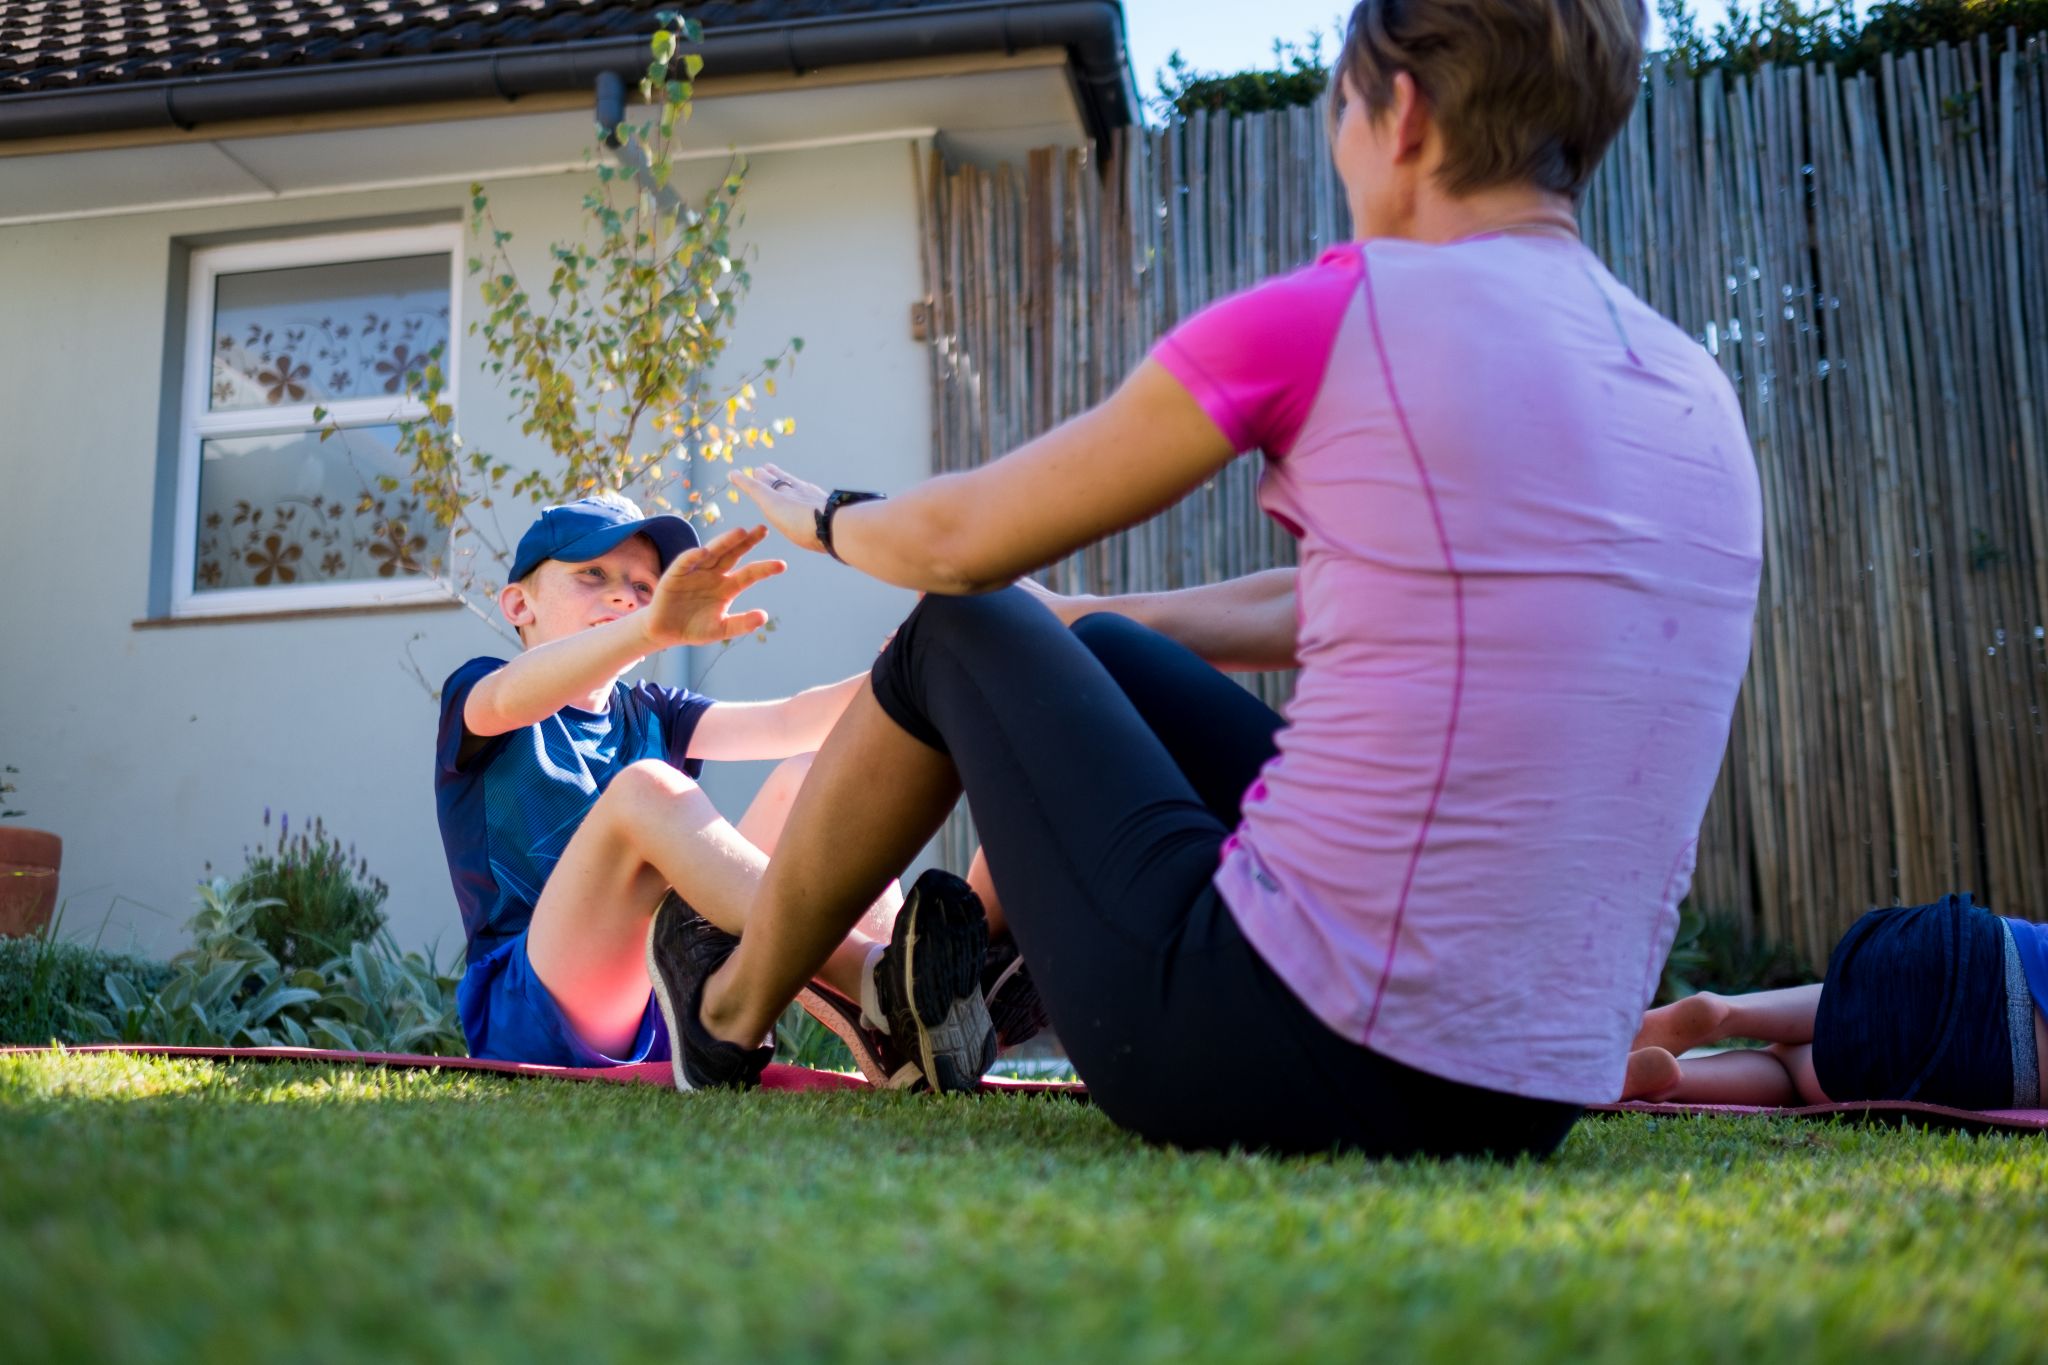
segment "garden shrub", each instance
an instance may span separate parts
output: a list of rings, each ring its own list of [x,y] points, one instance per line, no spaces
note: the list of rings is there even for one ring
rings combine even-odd
[[[1794,950],[1747,928],[1735,915],[1719,912],[1700,912],[1689,901],[1680,907],[1680,925],[1662,976],[1656,1003],[1661,1004],[1702,991],[1737,994],[1809,983],[1818,979]]]
[[[47,934],[0,939],[0,1046],[43,1046],[53,1042],[84,1042],[73,1010],[101,1005],[106,999],[104,981],[110,972],[119,972],[153,991],[169,978],[172,969],[166,964],[57,940]]]
[[[290,835],[290,816],[282,816],[275,848],[250,852],[245,868],[232,886],[236,900],[254,904],[246,929],[287,972],[347,953],[354,945],[374,939],[386,922],[381,910],[389,887],[371,874],[366,861],[328,834],[319,818],[295,836]],[[263,822],[268,825],[271,813],[266,809]]]
[[[101,1008],[73,1008],[79,1040],[202,1046],[295,1046],[456,1056],[466,1051],[454,1000],[460,962],[443,969],[430,953],[400,952],[387,930],[315,966],[284,967],[254,931],[254,922],[276,903],[250,897],[236,884],[219,877],[199,887],[200,907],[190,924],[195,946],[173,957],[167,978],[149,983],[120,970],[106,974]]]

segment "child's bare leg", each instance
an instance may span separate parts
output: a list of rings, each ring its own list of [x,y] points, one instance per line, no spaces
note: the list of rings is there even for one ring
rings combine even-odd
[[[697,784],[671,765],[652,761],[633,764],[618,774],[573,835],[538,897],[528,934],[528,956],[537,975],[578,1035],[598,1051],[617,1057],[629,1046],[643,1017],[651,987],[645,970],[645,942],[652,914],[670,887],[715,924],[736,932],[768,860],[723,817]]]
[[[977,846],[965,879],[980,899],[985,910],[991,935],[998,935],[1006,931],[1006,924],[987,863],[984,850]]]
[[[849,1000],[861,1001],[860,980],[870,950],[888,941],[891,923],[902,902],[901,884],[893,878],[848,936],[834,952],[816,978]],[[795,800],[815,760],[815,753],[795,756],[777,764],[736,826],[741,836],[772,859]]]
[[[1727,1051],[1678,1061],[1679,1082],[1659,1098],[1688,1103],[1781,1106],[1799,1103],[1802,1098],[1791,1070],[1775,1049]]]
[[[757,1040],[850,929],[886,883],[912,859],[941,824],[959,794],[959,781],[950,759],[913,738],[888,717],[864,684],[826,741],[797,798],[787,829],[747,916],[748,927],[733,955],[704,984],[701,1021],[715,1037],[744,1044]]]
[[[1661,1047],[1676,1056],[1692,1048],[1706,1046],[1732,1038],[1748,1038],[1777,1043],[1810,1043],[1822,986],[1812,985],[1731,996],[1703,992],[1647,1012],[1633,1048]]]
[[[1634,1050],[1628,1058],[1621,1101],[1665,1099],[1680,1081],[1680,1066],[1670,1052],[1657,1045]]]
[[[1830,1103],[1830,1099],[1819,1086],[1813,1064],[1811,1043],[1795,1044],[1775,1043],[1768,1050],[1779,1059],[1791,1078],[1800,1101],[1805,1104],[1817,1105]]]
[[[544,886],[528,932],[528,955],[535,972],[580,1037],[606,1055],[619,1055],[637,1033],[651,987],[645,971],[645,941],[651,916],[669,888],[720,929],[739,932],[769,859],[726,820],[693,780],[668,764],[649,760],[621,771],[585,817]],[[866,942],[835,944],[819,975],[835,990],[857,1001]]]

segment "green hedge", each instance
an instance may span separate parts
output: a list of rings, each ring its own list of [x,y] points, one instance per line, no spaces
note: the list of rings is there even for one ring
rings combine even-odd
[[[30,938],[0,938],[0,1046],[42,1046],[54,1041],[70,1043],[85,1041],[85,1033],[66,1006],[104,1010],[108,997],[103,983],[110,972],[122,972],[155,991],[172,975],[168,964],[95,950],[81,945]]]

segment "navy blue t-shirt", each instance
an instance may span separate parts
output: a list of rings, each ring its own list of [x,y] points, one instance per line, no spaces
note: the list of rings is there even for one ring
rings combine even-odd
[[[666,761],[695,778],[703,762],[686,758],[691,736],[711,699],[651,683],[615,683],[603,713],[567,706],[537,724],[486,739],[466,762],[459,762],[465,733],[462,718],[467,696],[478,682],[506,664],[504,660],[480,656],[455,669],[442,688],[435,780],[438,820],[468,944],[467,961],[474,963],[527,928],[543,885],[589,810],[617,773],[631,763],[651,758]]]

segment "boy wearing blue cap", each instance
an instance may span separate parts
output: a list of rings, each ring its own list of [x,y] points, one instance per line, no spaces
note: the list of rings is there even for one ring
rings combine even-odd
[[[737,594],[786,568],[780,560],[740,564],[766,530],[731,530],[700,547],[694,528],[678,515],[645,516],[627,498],[609,493],[545,510],[521,540],[498,604],[523,641],[515,659],[472,658],[443,687],[435,780],[439,822],[468,942],[468,967],[458,989],[458,1008],[472,1056],[567,1066],[598,1066],[671,1059],[680,1089],[706,1080],[686,1073],[669,1041],[697,962],[729,951],[804,768],[867,675],[768,702],[727,703],[622,675],[660,649],[728,640],[766,625],[765,611],[729,612]],[[994,1057],[997,1042],[981,992],[988,927],[967,885],[936,870],[922,877],[898,910],[890,942],[855,930],[820,976],[833,995],[814,993],[808,1004],[836,1009],[835,1032],[870,1045],[899,1083],[970,1089]],[[705,760],[787,759],[737,826],[725,820],[694,781]],[[757,1074],[770,1052],[764,1048],[744,1059]],[[893,889],[877,909],[896,909]]]

